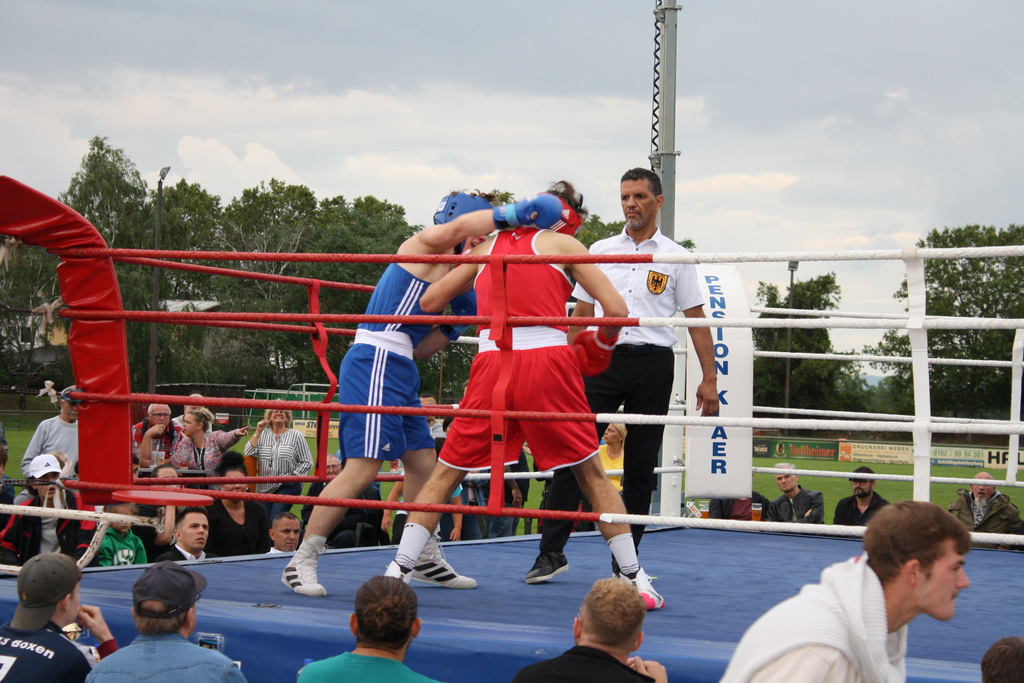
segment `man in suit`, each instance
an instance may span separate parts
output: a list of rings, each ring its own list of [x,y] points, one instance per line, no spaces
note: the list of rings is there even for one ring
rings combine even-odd
[[[205,552],[205,547],[209,537],[209,523],[206,510],[202,507],[184,507],[177,513],[175,521],[174,544],[169,551],[156,558],[155,562],[205,559],[216,556]]]

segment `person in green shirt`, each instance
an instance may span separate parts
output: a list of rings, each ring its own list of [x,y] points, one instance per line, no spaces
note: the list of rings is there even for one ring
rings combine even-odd
[[[112,523],[101,543],[98,553],[99,566],[114,566],[138,564],[146,564],[148,560],[143,543],[131,530],[131,525],[127,523]],[[117,514],[133,514],[133,506],[129,503],[116,503],[112,505],[104,506],[104,511]]]
[[[410,644],[420,631],[422,621],[417,617],[418,601],[413,590],[400,579],[380,576],[371,579],[361,586],[355,595],[355,612],[350,615],[350,628],[357,641],[353,651],[306,665],[300,672],[298,683],[363,683],[369,680],[381,680],[393,683],[439,683],[409,669],[403,662]]]

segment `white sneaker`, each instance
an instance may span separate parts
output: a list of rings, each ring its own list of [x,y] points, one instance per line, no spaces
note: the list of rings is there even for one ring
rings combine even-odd
[[[664,606],[664,600],[652,586],[650,578],[641,567],[634,576],[630,577],[625,574],[620,574],[619,577],[623,580],[632,583],[637,589],[647,606],[648,611],[659,609]]]
[[[318,577],[317,573],[319,557],[324,551],[324,544],[314,545],[311,550],[303,551],[302,546],[284,570],[282,576],[282,582],[297,593],[314,597],[323,597],[327,595],[326,589],[318,583]]]
[[[420,582],[433,584],[455,589],[469,589],[476,588],[477,584],[476,580],[459,574],[447,561],[436,534],[433,534],[421,553],[411,573],[411,579]]]
[[[401,579],[404,583],[409,584],[410,582],[410,572],[404,570],[396,561],[392,560],[386,570],[384,576],[388,577]]]

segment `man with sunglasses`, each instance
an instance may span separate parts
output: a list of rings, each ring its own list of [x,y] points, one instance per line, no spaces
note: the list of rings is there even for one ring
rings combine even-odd
[[[837,525],[858,526],[865,526],[878,510],[889,502],[874,492],[876,481],[872,479],[849,478],[854,495],[840,500],[836,507],[833,523]],[[860,466],[852,472],[856,474],[875,474],[869,466]]]
[[[57,552],[79,559],[84,555],[93,537],[97,525],[91,520],[12,514],[0,535],[0,559],[4,564],[23,565],[28,559],[42,553]],[[59,479],[62,468],[55,454],[48,453],[35,457],[26,473],[28,481],[23,489],[29,493],[27,500],[18,504],[27,508],[34,507],[57,508],[68,510],[93,510],[90,506],[85,505],[78,491],[62,488]]]
[[[178,683],[186,679],[190,683],[243,683],[247,680],[235,663],[224,654],[193,644],[188,640],[197,627],[197,603],[208,582],[204,577],[173,562],[159,562],[146,570],[134,584],[132,613],[139,636],[128,646],[102,660],[85,680],[90,683],[116,683],[144,680],[148,683]]]

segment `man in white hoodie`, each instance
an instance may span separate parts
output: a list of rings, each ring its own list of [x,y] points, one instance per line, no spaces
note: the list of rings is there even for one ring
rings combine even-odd
[[[936,504],[904,500],[881,509],[869,523],[864,539],[864,555],[825,568],[819,584],[806,585],[799,594],[772,608],[747,630],[735,651],[721,683],[820,682],[892,683],[906,681],[907,624],[922,612],[942,622],[953,618],[957,594],[970,584],[964,569],[964,555],[970,550],[970,536],[955,518]]]

